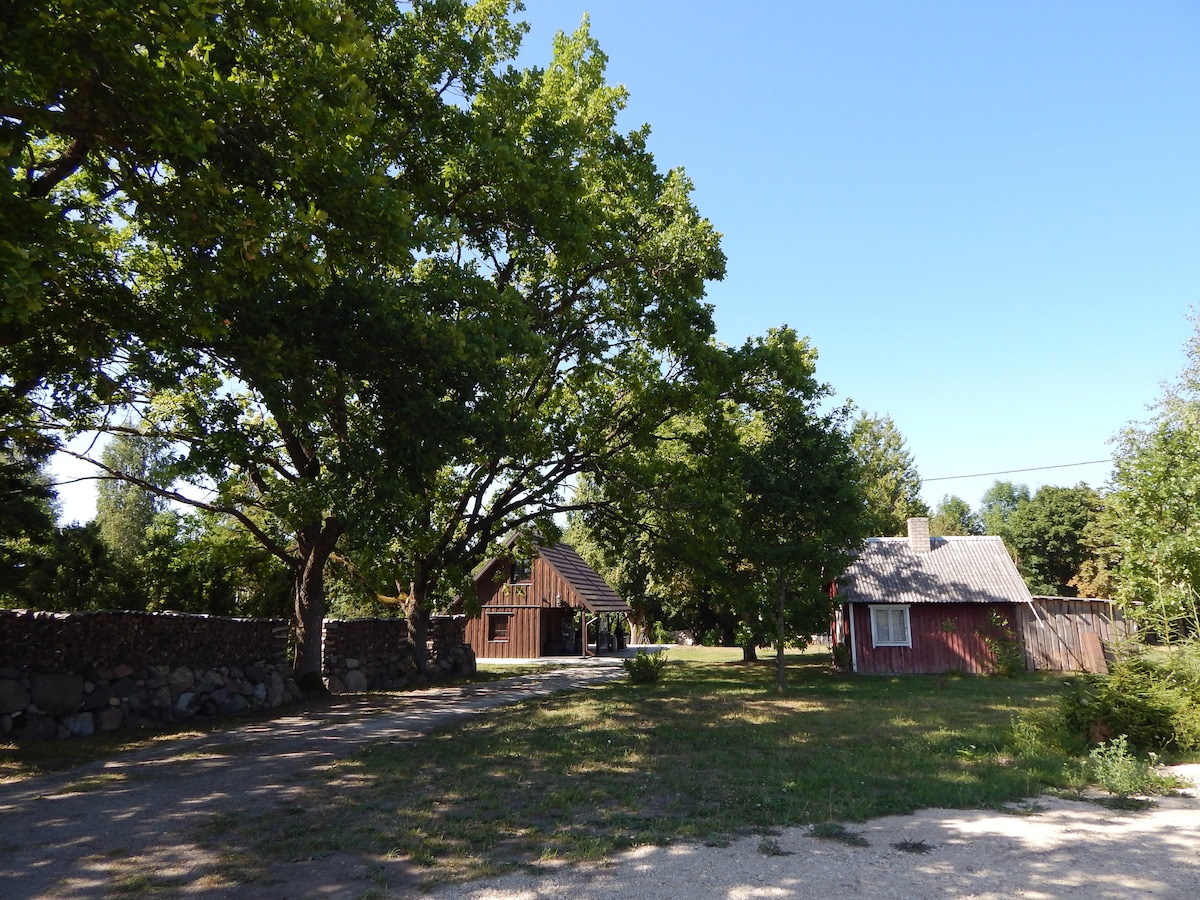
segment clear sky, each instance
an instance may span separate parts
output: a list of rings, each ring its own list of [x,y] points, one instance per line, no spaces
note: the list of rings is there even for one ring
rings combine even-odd
[[[1183,364],[1190,306],[1200,306],[1200,4],[1193,2],[1021,2],[939,2],[883,0],[699,3],[676,0],[525,0],[530,29],[522,62],[545,64],[555,30],[576,29],[584,13],[609,60],[609,78],[631,91],[625,126],[652,125],[652,149],[661,168],[683,166],[695,183],[697,205],[723,234],[729,274],[709,290],[721,339],[733,345],[784,322],[809,337],[819,351],[818,376],[865,411],[891,415],[909,443],[931,504],[954,492],[974,506],[996,477],[943,481],[934,478],[1107,459],[1113,434],[1138,418]],[[1028,485],[1106,482],[1111,468],[1106,464],[1000,476]]]
[[[819,351],[818,376],[865,411],[890,415],[909,442],[931,504],[954,492],[974,506],[997,476],[945,481],[933,479],[1107,459],[1110,438],[1128,422],[1144,417],[1162,382],[1181,369],[1190,306],[1200,306],[1200,3],[1165,0],[940,2],[880,0],[700,3],[677,0],[525,0],[530,29],[521,64],[547,64],[554,31],[576,29],[585,13],[609,61],[609,78],[631,91],[624,126],[652,125],[651,147],[661,168],[683,166],[694,181],[696,204],[723,234],[729,275],[710,289],[721,339],[733,345],[783,323],[808,336]],[[1105,484],[1110,468],[1103,464],[1000,476],[1025,484]],[[90,518],[87,502],[74,501],[65,518]]]

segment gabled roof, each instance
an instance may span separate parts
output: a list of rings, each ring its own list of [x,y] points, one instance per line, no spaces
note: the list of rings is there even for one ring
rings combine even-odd
[[[614,591],[602,577],[586,563],[569,544],[559,543],[553,546],[539,546],[539,557],[553,568],[573,590],[587,609],[594,613],[628,613],[632,611],[628,604]]]
[[[854,602],[898,603],[1007,602],[1030,603],[1031,595],[999,536],[930,537],[931,551],[926,553],[913,552],[908,537],[868,539],[856,560],[847,571],[845,587],[839,591],[839,599]]]

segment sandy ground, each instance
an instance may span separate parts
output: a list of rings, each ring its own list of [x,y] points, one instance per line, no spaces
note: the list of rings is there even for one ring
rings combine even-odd
[[[1200,898],[1200,799],[1194,790],[1135,811],[1118,811],[1092,803],[1043,798],[1005,814],[988,811],[931,810],[849,826],[869,843],[864,848],[812,837],[806,829],[788,829],[770,837],[748,837],[721,848],[692,844],[636,849],[595,865],[541,865],[540,870],[424,892],[416,886],[424,874],[400,860],[348,853],[274,865],[265,881],[232,887],[220,875],[222,863],[196,837],[214,815],[235,815],[293,802],[315,770],[378,740],[417,740],[431,729],[528,697],[587,687],[622,674],[615,660],[605,665],[534,675],[490,684],[413,692],[402,699],[366,696],[205,737],[181,740],[64,773],[0,785],[0,900],[64,900],[140,896],[243,900],[375,900],[428,895],[436,900],[545,900],[552,898],[765,898],[873,896],[877,900],[939,898]],[[1179,775],[1200,784],[1199,766],[1177,767]]]
[[[1200,801],[1194,788],[1176,797],[1159,798],[1143,810],[1119,811],[1090,802],[1045,797],[1003,813],[988,811],[929,810],[847,826],[870,844],[864,848],[810,836],[808,829],[783,829],[777,836],[745,838],[722,848],[694,845],[635,849],[602,864],[553,868],[538,876],[510,875],[488,883],[440,889],[428,895],[439,900],[587,900],[612,897],[752,899],[870,897],[876,900],[931,900],[950,897],[977,900],[1072,898],[1127,900],[1138,898],[1200,899]],[[1200,783],[1200,765],[1175,767],[1176,774]]]

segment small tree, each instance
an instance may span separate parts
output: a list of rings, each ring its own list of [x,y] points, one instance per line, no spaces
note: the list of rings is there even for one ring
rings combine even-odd
[[[963,499],[954,495],[946,495],[940,502],[930,522],[930,534],[937,536],[964,536],[979,535],[983,533],[983,524],[978,516]]]
[[[101,453],[100,461],[116,474],[99,480],[97,492],[97,507],[95,519],[101,537],[116,557],[127,562],[132,561],[142,550],[154,519],[166,506],[161,495],[141,484],[158,485],[164,454],[163,443],[131,431],[115,434]]]
[[[869,533],[880,536],[904,535],[908,518],[929,516],[929,509],[920,496],[921,478],[903,437],[889,416],[875,417],[863,412],[850,429],[850,441],[859,463],[861,484],[871,522]]]

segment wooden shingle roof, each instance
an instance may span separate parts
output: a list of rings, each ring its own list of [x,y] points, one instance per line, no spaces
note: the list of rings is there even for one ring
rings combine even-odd
[[[539,557],[553,568],[570,586],[587,609],[594,613],[628,613],[632,611],[628,604],[586,563],[570,545],[562,543],[551,546],[539,546]]]
[[[919,553],[912,550],[907,537],[868,539],[856,560],[848,569],[844,588],[839,590],[838,599],[854,602],[890,603],[950,603],[1031,602],[1031,595],[999,536],[973,537],[931,537],[931,552]]]

